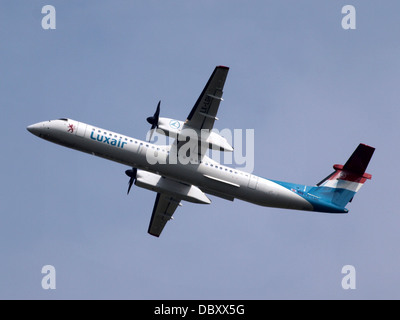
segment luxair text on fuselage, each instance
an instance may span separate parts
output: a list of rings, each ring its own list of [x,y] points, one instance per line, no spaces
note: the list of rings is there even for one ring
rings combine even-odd
[[[107,144],[123,149],[125,144],[127,144],[127,142],[122,141],[122,137],[118,140],[114,138],[110,137],[108,137],[100,133],[96,133],[93,131],[92,130],[90,137],[93,140]]]

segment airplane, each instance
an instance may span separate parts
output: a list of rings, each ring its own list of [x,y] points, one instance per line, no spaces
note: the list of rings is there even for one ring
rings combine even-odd
[[[233,148],[226,139],[212,130],[217,119],[217,114],[229,68],[225,66],[216,66],[208,81],[185,121],[160,117],[160,101],[153,116],[146,118],[151,126],[150,137],[154,131],[175,138],[172,144],[162,146],[137,139],[68,118],[63,118],[36,123],[28,126],[27,130],[38,137],[60,145],[126,165],[132,168],[124,171],[129,178],[128,195],[133,184],[157,193],[148,230],[149,234],[156,237],[160,236],[167,222],[173,218],[173,214],[182,201],[209,205],[211,201],[206,194],[232,201],[238,199],[261,206],[288,209],[343,214],[348,212],[347,205],[365,182],[373,177],[365,171],[376,148],[360,143],[344,165],[335,164],[333,172],[317,184],[312,186],[267,179],[223,165],[207,156],[208,149],[214,149],[226,152],[233,152]]]

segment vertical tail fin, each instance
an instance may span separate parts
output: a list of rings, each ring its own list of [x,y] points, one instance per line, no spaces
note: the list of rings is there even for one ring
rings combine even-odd
[[[374,152],[375,148],[362,144],[360,144],[344,165],[334,165],[333,167],[335,171],[323,180],[317,184],[312,193],[320,197],[325,201],[330,202],[337,206],[344,208],[348,202],[351,202],[354,196],[366,181],[372,177],[371,175],[365,172],[372,156]]]

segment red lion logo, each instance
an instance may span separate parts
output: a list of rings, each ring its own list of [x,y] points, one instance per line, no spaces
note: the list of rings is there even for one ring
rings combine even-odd
[[[71,125],[68,125],[68,132],[73,133],[74,132],[74,128],[73,124],[69,124]]]

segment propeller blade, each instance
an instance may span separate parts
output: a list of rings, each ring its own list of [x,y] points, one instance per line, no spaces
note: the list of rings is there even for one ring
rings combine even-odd
[[[128,195],[132,186],[133,182],[133,178],[132,177],[129,181],[128,185],[128,189],[127,194]]]
[[[151,128],[151,130],[158,128],[158,124],[160,111],[160,107],[161,99],[158,103],[156,110],[153,116],[149,117],[146,119],[148,123],[152,125]]]
[[[127,194],[129,194],[131,188],[136,179],[137,173],[137,169],[135,168],[131,168],[133,169],[126,170],[125,173],[130,179],[128,183],[128,189]]]
[[[150,142],[152,138],[154,132],[154,128],[151,128],[150,136],[148,141]]]
[[[161,100],[159,100],[156,110],[156,113],[155,114],[158,119],[160,112],[160,106]]]

